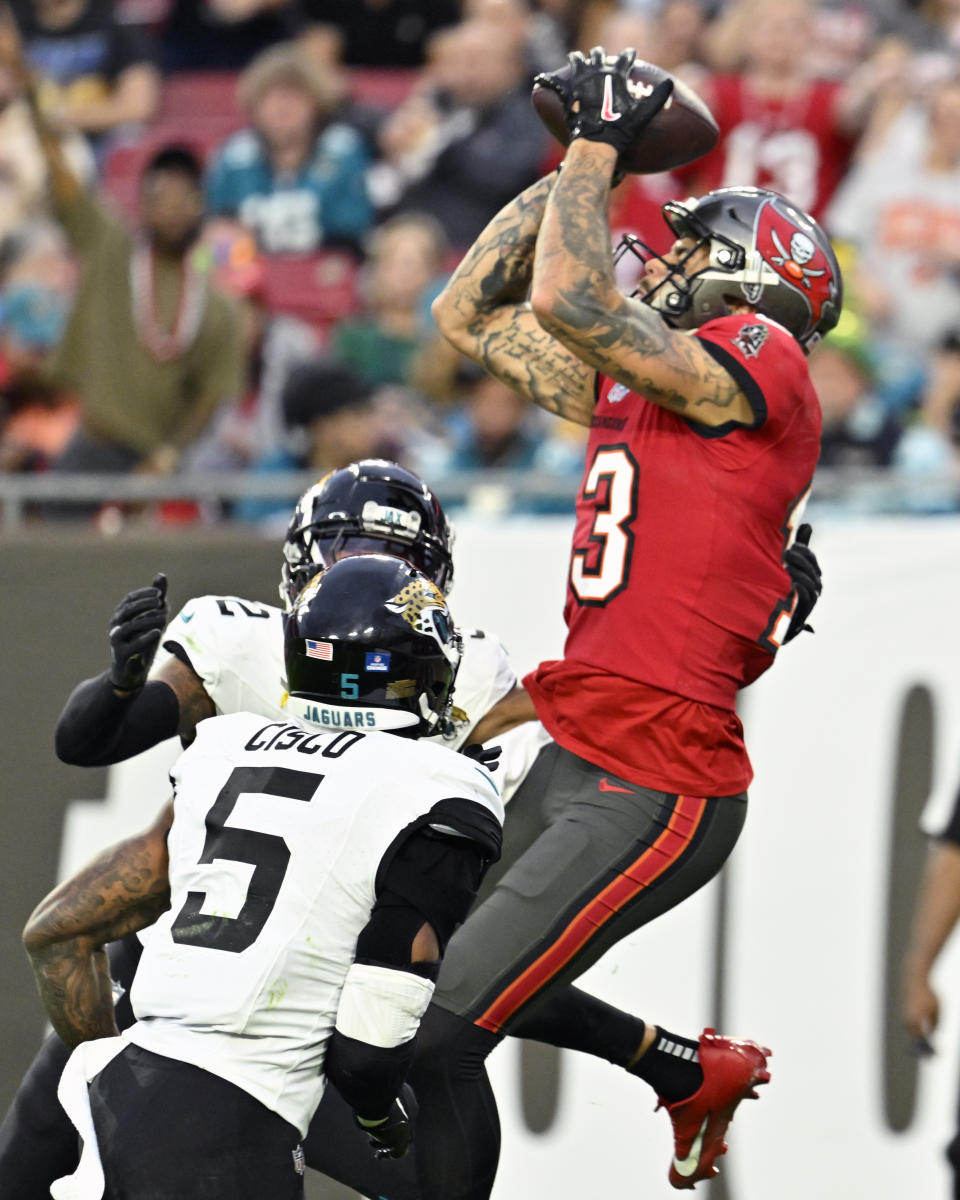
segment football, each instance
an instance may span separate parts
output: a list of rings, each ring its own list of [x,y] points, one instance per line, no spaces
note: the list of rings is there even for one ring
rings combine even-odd
[[[642,60],[636,60],[631,69],[631,82],[648,91],[666,79],[673,78],[674,89],[667,103],[621,156],[620,167],[627,172],[640,174],[661,172],[689,163],[710,151],[717,143],[719,131],[716,121],[705,103],[690,87],[662,68]],[[569,139],[561,99],[551,88],[535,85],[531,97],[534,108],[544,125],[561,144],[566,145]],[[566,66],[558,73],[562,76],[569,75],[570,67]]]

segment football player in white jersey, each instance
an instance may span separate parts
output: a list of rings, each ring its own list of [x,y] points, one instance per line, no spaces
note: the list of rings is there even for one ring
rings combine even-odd
[[[462,648],[441,591],[402,559],[371,554],[334,563],[301,592],[284,628],[287,711],[279,721],[248,712],[204,721],[172,771],[174,798],[150,830],[105,852],[40,903],[23,934],[50,1019],[63,1040],[77,1048],[61,1080],[60,1097],[84,1139],[84,1156],[71,1182],[78,1200],[154,1197],[158,1200],[292,1200],[303,1195],[300,1145],[328,1077],[351,1106],[358,1123],[383,1153],[401,1154],[409,1143],[409,1128],[397,1099],[446,940],[468,910],[487,866],[500,852],[503,807],[491,775],[481,764],[427,740],[448,717]],[[118,1036],[103,946],[111,939],[151,927],[133,988],[134,1025]]]
[[[159,576],[153,586],[132,591],[116,610],[111,627],[112,666],[109,672],[80,684],[67,703],[56,730],[56,752],[65,762],[88,766],[113,764],[178,733],[185,742],[191,739],[199,721],[214,714],[249,710],[280,718],[285,714],[282,654],[283,609],[230,596],[204,596],[189,600],[166,628],[165,581]],[[452,584],[451,531],[439,502],[419,477],[394,463],[366,460],[328,474],[299,500],[286,535],[280,592],[286,609],[315,572],[344,556],[374,552],[391,553],[410,561],[446,593]],[[451,720],[435,736],[455,750],[468,741],[486,740],[535,714],[497,637],[483,630],[465,630],[463,658]]]

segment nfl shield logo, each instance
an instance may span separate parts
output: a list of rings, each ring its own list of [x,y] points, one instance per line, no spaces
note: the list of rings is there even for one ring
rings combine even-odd
[[[368,672],[387,672],[389,669],[391,655],[387,652],[367,652],[365,659],[365,670]]]

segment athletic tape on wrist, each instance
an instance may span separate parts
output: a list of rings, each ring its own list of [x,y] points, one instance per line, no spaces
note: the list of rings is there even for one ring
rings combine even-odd
[[[382,1048],[393,1048],[410,1040],[414,1035],[433,995],[434,985],[432,981],[405,971],[367,964],[353,963],[348,971],[341,994],[336,1021],[336,1029],[341,1035]]]

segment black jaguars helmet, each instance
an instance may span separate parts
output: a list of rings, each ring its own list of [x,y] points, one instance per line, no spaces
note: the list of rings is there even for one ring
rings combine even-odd
[[[286,533],[280,594],[286,608],[292,607],[298,593],[315,574],[344,556],[371,553],[390,554],[407,560],[432,580],[443,593],[449,592],[454,577],[451,550],[453,535],[439,501],[419,476],[395,463],[369,458],[328,473],[300,498]]]
[[[462,651],[460,635],[456,632],[444,596],[432,580],[402,559],[380,554],[342,558],[319,573],[301,591],[285,622],[285,659],[288,695],[284,707],[300,720],[323,729],[406,730],[413,736],[426,736],[442,730],[449,719],[452,693]]]

